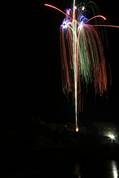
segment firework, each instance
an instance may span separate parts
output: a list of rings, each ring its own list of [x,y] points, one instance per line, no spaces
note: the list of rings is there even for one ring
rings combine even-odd
[[[106,66],[103,47],[100,35],[100,32],[97,31],[97,27],[112,27],[119,28],[119,26],[111,25],[105,25],[104,22],[106,19],[104,16],[100,15],[94,15],[90,18],[88,18],[88,14],[86,8],[86,7],[83,3],[77,4],[76,5],[76,0],[74,0],[73,3],[72,9],[66,9],[66,11],[65,12],[58,8],[52,5],[46,4],[45,5],[58,11],[65,15],[65,17],[60,27],[60,35],[61,51],[63,78],[62,77],[63,83],[63,90],[68,93],[72,92],[74,97],[75,111],[75,121],[76,131],[79,131],[78,122],[78,114],[82,109],[82,95],[81,97],[82,89],[82,85],[85,85],[86,89],[88,89],[88,86],[90,82],[94,87],[95,92],[97,95],[97,93],[101,95],[107,90],[108,81],[107,80],[107,75]],[[91,0],[87,5],[94,6],[94,4]],[[94,8],[92,8],[92,15],[94,12]],[[93,20],[94,24],[90,24]]]

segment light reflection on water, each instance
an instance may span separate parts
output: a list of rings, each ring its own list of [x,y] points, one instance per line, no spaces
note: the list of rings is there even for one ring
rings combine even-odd
[[[113,178],[118,178],[118,170],[117,165],[115,161],[112,161],[112,170]]]
[[[51,159],[44,160],[44,164],[43,161],[41,166],[37,165],[37,171],[35,165],[35,169],[33,172],[33,177],[37,177],[46,178],[44,177],[51,178],[49,177],[56,178],[119,178],[118,175],[118,162],[114,160],[91,160],[87,159],[81,160],[75,160],[62,158],[58,159],[56,157],[54,161],[54,159],[51,160]]]
[[[74,171],[73,172],[74,176],[78,177],[76,178],[81,178],[80,166],[81,165],[77,162],[74,167]]]
[[[40,152],[42,153],[38,154],[38,151],[35,155],[34,153],[33,165],[32,172],[33,177],[37,178],[51,178],[49,177],[56,178],[119,178],[119,163],[116,159],[112,158],[106,158],[102,155],[99,159],[99,157],[94,157],[93,159],[93,155],[87,156],[81,155],[83,156],[78,156],[78,152],[77,154],[73,154],[75,153],[75,149],[74,152],[67,150],[65,151],[67,152],[63,152],[60,150],[55,150],[51,151],[45,150]],[[98,151],[97,156],[99,153]]]
[[[117,162],[113,160],[101,161],[96,161],[92,162],[91,160],[91,163],[88,159],[88,161],[85,160],[83,164],[81,162],[80,165],[77,161],[77,164],[76,162],[74,167],[73,174],[74,176],[72,177],[79,178],[86,178],[91,177],[91,178],[95,177],[97,178],[99,177],[104,178],[102,177],[107,178],[119,178],[118,175],[118,167]],[[89,164],[90,162],[90,166]]]

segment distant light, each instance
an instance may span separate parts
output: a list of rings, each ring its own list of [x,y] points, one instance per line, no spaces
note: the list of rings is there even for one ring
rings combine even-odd
[[[107,132],[106,135],[108,137],[113,141],[116,140],[116,135],[115,134],[111,132]]]
[[[74,7],[76,11],[77,7],[77,6]]]
[[[110,134],[107,136],[113,140],[115,140],[115,135],[114,135],[110,133]]]

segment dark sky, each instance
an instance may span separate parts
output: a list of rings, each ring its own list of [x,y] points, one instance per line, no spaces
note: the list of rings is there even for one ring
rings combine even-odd
[[[64,9],[71,6],[73,2],[66,0],[67,1],[62,0],[58,1],[54,0],[42,1],[34,0],[32,3],[32,17],[31,21],[32,29],[32,47],[34,59],[33,57],[32,62],[32,99],[32,115],[39,115],[43,119],[49,121],[64,122],[71,121],[73,116],[73,110],[71,100],[63,94],[62,90],[61,79],[61,64],[59,40],[59,27],[64,17],[63,15],[53,10],[43,6],[44,3],[49,3],[57,6],[63,10]],[[112,73],[112,84],[109,88],[107,96],[100,97],[96,97],[95,101],[88,100],[84,108],[84,112],[81,114],[82,118],[96,120],[96,119],[108,121],[109,120],[117,121],[118,116],[115,115],[118,114],[118,101],[119,97],[118,90],[119,92],[118,81],[119,72],[118,66],[118,62],[119,58],[118,54],[119,48],[118,42],[119,34],[119,29],[107,29],[108,43],[108,47],[105,51],[106,57],[106,61],[110,64]],[[110,24],[119,25],[119,19],[118,0],[95,0],[102,14],[107,17],[107,23]]]

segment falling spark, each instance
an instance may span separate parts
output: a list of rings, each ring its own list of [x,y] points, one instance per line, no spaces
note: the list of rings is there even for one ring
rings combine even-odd
[[[77,125],[76,130],[76,132],[79,132],[79,129]]]

